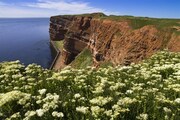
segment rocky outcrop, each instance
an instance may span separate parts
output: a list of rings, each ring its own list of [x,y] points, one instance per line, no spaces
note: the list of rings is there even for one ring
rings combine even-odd
[[[146,25],[142,27],[137,29],[133,29],[129,20],[117,20],[109,19],[103,14],[88,14],[90,15],[58,16],[51,17],[50,22],[51,20],[50,27],[50,37],[52,41],[57,40],[64,40],[64,48],[61,55],[60,54],[61,60],[59,66],[56,66],[55,69],[59,69],[71,63],[80,52],[85,48],[90,49],[93,55],[94,66],[98,66],[100,64],[105,61],[109,61],[115,65],[122,64],[128,65],[132,62],[137,62],[149,57],[154,53],[159,50],[161,50],[165,48],[171,51],[180,51],[180,37],[176,34],[171,31],[171,29],[163,30],[159,30],[153,25]]]

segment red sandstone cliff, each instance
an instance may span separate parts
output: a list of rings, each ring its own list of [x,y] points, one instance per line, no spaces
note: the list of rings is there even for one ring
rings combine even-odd
[[[50,27],[50,37],[52,41],[60,40],[64,40],[64,48],[61,52],[59,63],[55,68],[56,69],[62,68],[66,65],[70,64],[75,58],[84,48],[88,48],[92,52],[94,65],[97,66],[105,61],[109,61],[115,65],[122,64],[128,65],[132,62],[137,62],[145,58],[147,58],[157,51],[165,48],[171,51],[180,52],[180,37],[178,33],[173,32],[174,28],[168,27],[164,27],[161,31],[154,25],[145,25],[137,29],[133,28],[130,20],[126,19],[117,20],[109,19],[103,14],[90,14],[88,15],[66,16],[57,16],[51,17],[50,22],[51,20]]]

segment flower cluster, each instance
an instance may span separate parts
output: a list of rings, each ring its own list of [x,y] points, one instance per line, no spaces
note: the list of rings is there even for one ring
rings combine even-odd
[[[29,65],[26,67],[18,61],[0,63],[0,119],[5,119],[9,120],[13,119],[28,120],[45,119],[52,120],[56,119],[65,120],[71,119],[75,120],[86,119],[117,120],[121,119],[126,120],[132,120],[136,119],[141,120],[149,120],[153,119],[162,120],[180,120],[180,53],[174,53],[163,51],[154,55],[149,59],[145,60],[138,64],[132,64],[129,66],[121,66],[102,68],[96,69],[92,67],[88,67],[85,69],[74,69],[69,66],[60,71],[53,71],[41,68],[40,66],[33,64]]]

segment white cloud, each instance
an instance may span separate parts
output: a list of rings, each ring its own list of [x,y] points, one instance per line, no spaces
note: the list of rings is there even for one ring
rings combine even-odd
[[[103,12],[106,14],[117,14],[119,13],[115,13],[109,12],[103,9],[90,6],[90,4],[86,2],[78,2],[74,0],[37,0],[37,2],[29,3],[25,2],[18,4],[15,3],[11,4],[0,2],[0,17],[49,17],[54,15],[65,14],[77,14],[86,13],[99,12]]]
[[[39,2],[35,3],[26,3],[25,5],[29,7],[40,8],[55,10],[56,10],[63,14],[74,14],[85,13],[100,12],[105,12],[105,10],[99,8],[91,7],[88,3],[78,2],[71,1],[69,2],[62,0],[58,1],[50,0],[52,1],[48,0],[39,0]]]

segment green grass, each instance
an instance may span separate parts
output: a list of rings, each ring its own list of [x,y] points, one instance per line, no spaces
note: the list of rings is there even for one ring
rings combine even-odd
[[[180,26],[179,21],[180,23],[180,19],[168,19],[154,18],[142,17],[126,16],[119,16],[112,15],[108,16],[104,16],[100,18],[101,20],[108,19],[116,21],[125,21],[129,22],[132,28],[134,29],[138,29],[143,27],[147,25],[152,25],[156,26],[159,30],[166,28],[170,28],[174,26]]]
[[[180,31],[176,31],[174,32],[176,35],[180,35]]]
[[[57,47],[55,48],[57,48],[61,51],[63,48],[63,40],[59,41],[53,41],[55,46]]]
[[[81,14],[77,14],[73,15],[75,14],[69,15],[59,15],[61,16],[68,17],[79,16],[84,17],[88,17],[99,18],[108,16],[103,13],[99,12],[96,13],[89,13]],[[56,17],[60,17],[58,16],[53,16]]]
[[[86,68],[87,66],[91,66],[93,61],[92,52],[91,54],[90,50],[85,48],[75,59],[70,65],[74,68]]]
[[[150,19],[140,18],[133,18],[135,19],[130,19],[131,23],[133,29],[138,29],[144,26],[149,25],[153,25],[159,29],[160,30],[164,29],[165,28],[171,28],[171,30],[173,26],[180,26],[178,23],[179,20],[180,22],[180,20],[172,19],[156,19],[150,18],[152,19],[148,18]]]
[[[99,67],[102,68],[106,68],[110,66],[112,67],[113,65],[113,63],[109,61],[105,61],[101,63]]]
[[[92,17],[97,18],[106,17],[108,16],[103,13],[99,12],[95,13],[89,14],[81,14],[77,16],[79,16]]]

